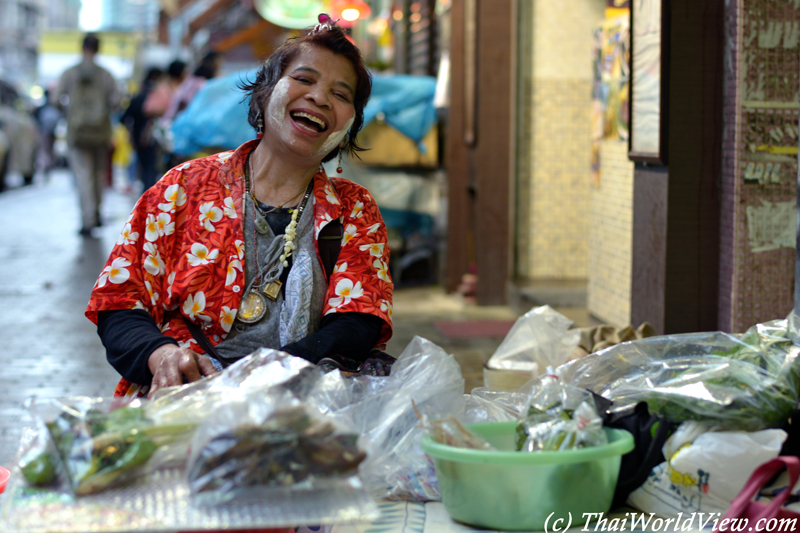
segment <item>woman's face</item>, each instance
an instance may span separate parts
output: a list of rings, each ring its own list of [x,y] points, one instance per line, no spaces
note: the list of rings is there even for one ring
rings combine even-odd
[[[294,154],[309,157],[317,164],[343,140],[353,123],[355,112],[353,104],[357,79],[354,68],[349,60],[326,49],[306,44],[295,59],[286,68],[283,75],[274,88],[270,98],[264,104],[265,113],[264,136],[270,147],[277,147],[276,142],[285,147]]]

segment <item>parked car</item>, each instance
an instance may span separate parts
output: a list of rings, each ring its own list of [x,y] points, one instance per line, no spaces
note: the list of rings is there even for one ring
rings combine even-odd
[[[36,167],[36,157],[39,139],[38,127],[33,117],[25,109],[25,102],[16,90],[9,84],[0,80],[0,130],[4,134],[7,146],[4,160],[0,162],[0,191],[6,187],[6,179],[9,173],[14,172],[21,174],[26,185],[32,183]]]

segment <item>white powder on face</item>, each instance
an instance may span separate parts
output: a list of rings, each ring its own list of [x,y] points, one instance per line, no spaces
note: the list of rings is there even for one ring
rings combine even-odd
[[[321,148],[314,155],[326,155],[334,149],[345,137],[353,123],[355,118],[353,115],[342,129],[332,132]]]
[[[284,126],[284,118],[286,114],[286,110],[288,105],[289,79],[283,76],[276,84],[271,95],[268,107],[268,120],[271,127],[278,131]]]

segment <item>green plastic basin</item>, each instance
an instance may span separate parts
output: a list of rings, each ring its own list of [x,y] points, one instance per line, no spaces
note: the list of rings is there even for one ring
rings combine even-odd
[[[632,435],[624,430],[604,428],[609,438],[608,445],[573,450],[540,452],[517,452],[514,445],[516,421],[467,424],[467,427],[493,445],[499,451],[485,451],[459,448],[438,443],[428,436],[422,438],[422,449],[433,459],[444,506],[454,520],[482,528],[504,530],[544,530],[546,520],[551,530],[555,520],[563,519],[562,528],[571,519],[572,526],[584,524],[589,517],[583,513],[609,512],[618,478],[621,456],[635,448]]]

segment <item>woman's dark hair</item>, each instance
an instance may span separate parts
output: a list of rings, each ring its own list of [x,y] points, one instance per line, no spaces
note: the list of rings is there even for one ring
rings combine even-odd
[[[310,31],[299,37],[291,39],[271,54],[258,71],[254,83],[241,83],[239,87],[247,93],[245,100],[249,99],[248,123],[256,130],[259,113],[263,113],[261,103],[269,99],[277,83],[283,75],[286,68],[300,53],[304,45],[308,44],[326,49],[349,60],[353,67],[357,78],[353,103],[355,110],[354,120],[346,138],[343,149],[353,156],[365,149],[357,144],[356,136],[363,125],[365,107],[370,96],[372,85],[371,76],[364,64],[359,50],[348,38],[341,27],[333,25]],[[322,159],[323,163],[329,161],[339,154],[338,146]]]

